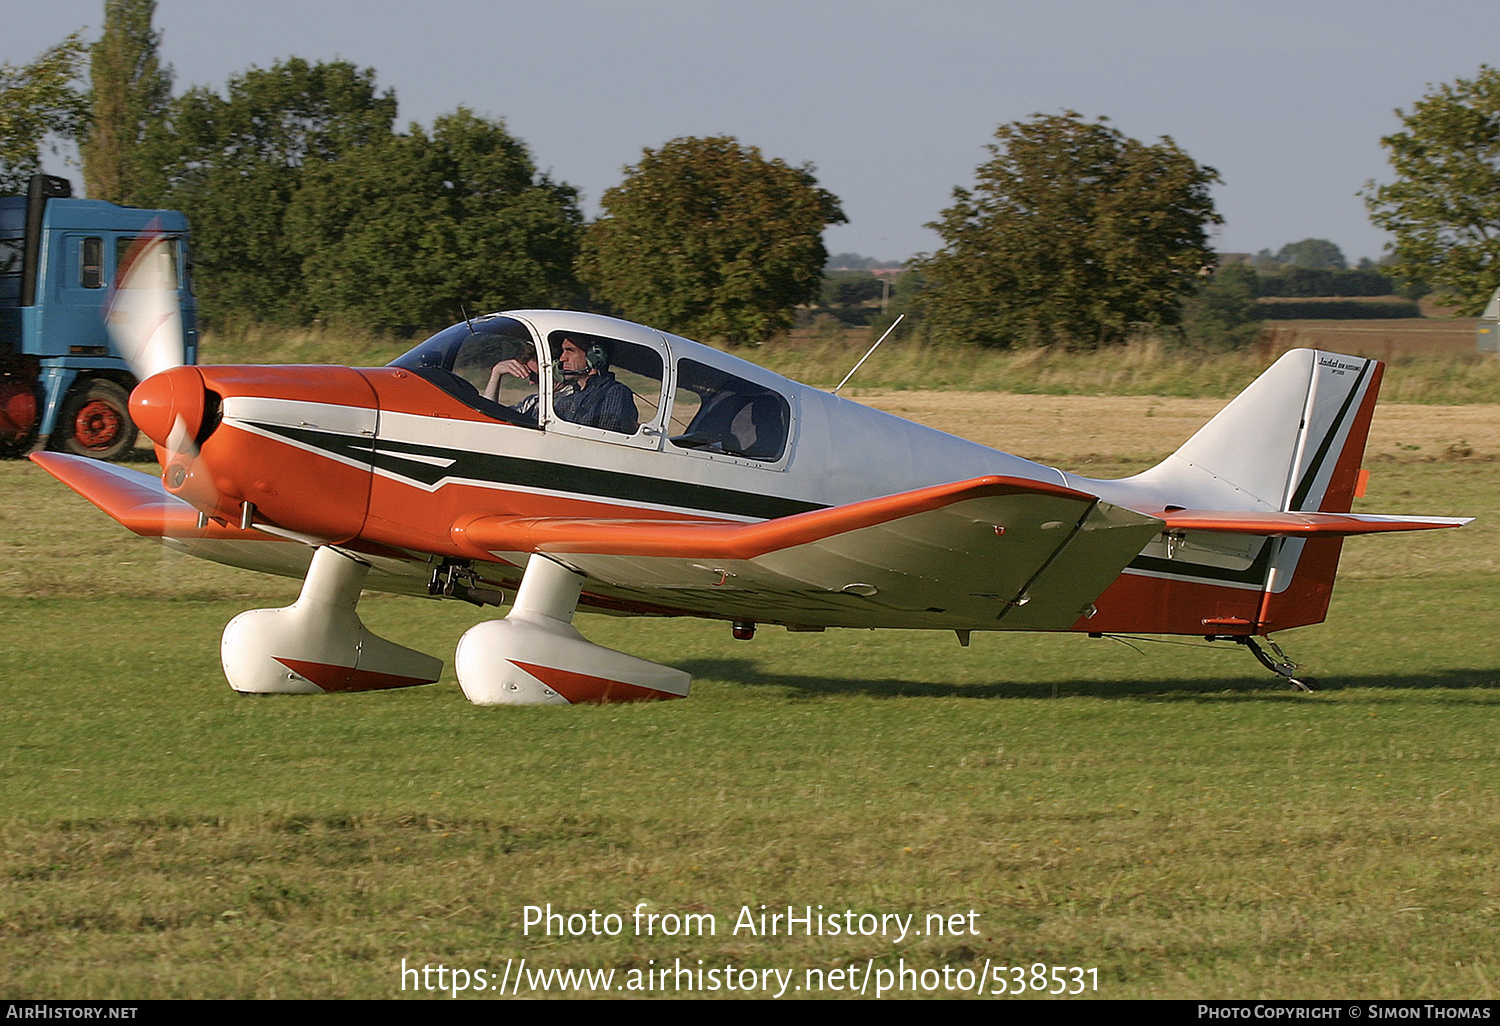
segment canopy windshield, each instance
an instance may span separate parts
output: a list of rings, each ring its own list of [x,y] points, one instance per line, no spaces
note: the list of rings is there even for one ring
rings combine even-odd
[[[501,315],[490,315],[460,323],[437,333],[389,364],[414,372],[485,415],[509,423],[537,426],[535,410],[537,378],[496,373],[504,365],[536,368],[536,348],[529,330],[520,321]]]

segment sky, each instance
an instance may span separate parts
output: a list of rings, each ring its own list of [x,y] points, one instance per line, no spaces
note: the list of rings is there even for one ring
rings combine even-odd
[[[1212,242],[1220,252],[1258,252],[1310,237],[1332,239],[1351,261],[1380,257],[1390,237],[1370,224],[1359,190],[1392,178],[1380,138],[1402,129],[1398,115],[1437,85],[1475,76],[1486,61],[1500,62],[1500,4],[1487,0],[950,0],[237,0],[158,0],[156,25],[179,92],[200,85],[222,92],[231,76],[293,56],[313,61],[345,60],[376,71],[379,88],[396,91],[401,127],[462,107],[503,122],[529,148],[538,167],[580,190],[587,217],[598,216],[600,198],[647,149],[682,136],[730,135],[792,165],[813,164],[820,185],[839,198],[850,223],[827,230],[826,247],[894,261],[937,249],[942,241],[930,228],[958,187],[970,186],[999,125],[1071,109],[1148,143],[1167,135],[1198,162],[1216,169],[1223,181],[1212,192],[1223,223]],[[0,0],[0,62],[23,65],[76,29],[95,40],[103,21],[103,0]]]

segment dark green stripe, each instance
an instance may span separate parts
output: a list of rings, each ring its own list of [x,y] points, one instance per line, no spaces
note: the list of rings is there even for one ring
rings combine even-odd
[[[1371,368],[1373,361],[1366,360],[1365,365],[1340,410],[1331,428],[1326,434],[1308,470],[1294,493],[1290,506],[1291,510],[1301,510],[1311,489],[1323,462],[1327,457],[1334,439],[1338,434],[1351,406],[1361,391],[1361,385]]]
[[[826,507],[822,504],[671,480],[490,453],[475,452],[383,439],[372,452],[370,439],[278,424],[258,423],[258,427],[330,453],[430,487],[449,477],[562,492],[588,498],[657,505],[764,519],[773,519]],[[446,467],[399,458],[398,452],[454,461]]]

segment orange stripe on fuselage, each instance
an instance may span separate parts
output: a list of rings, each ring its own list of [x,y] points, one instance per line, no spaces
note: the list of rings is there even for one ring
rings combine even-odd
[[[415,373],[400,367],[360,368],[358,373],[363,376],[379,398],[379,405],[382,412],[492,425],[500,422],[477,411]]]
[[[1079,632],[1180,634],[1189,635],[1255,633],[1261,599],[1260,590],[1138,574],[1127,571],[1119,576],[1094,602],[1096,615],[1079,619],[1070,630]],[[1223,621],[1216,625],[1206,624],[1210,620]],[[1245,626],[1237,626],[1233,621],[1242,621]]]
[[[238,520],[243,501],[254,503],[260,516],[271,523],[337,544],[360,536],[369,503],[369,467],[352,466],[225,422],[208,435],[197,458],[190,461],[193,475],[206,475],[207,480],[197,485],[191,478],[181,493],[201,508],[213,502],[212,515],[231,521]],[[291,404],[306,403],[311,411],[322,405],[377,410],[375,391],[357,370],[334,366],[202,366],[205,386],[227,400],[240,397],[272,399]]]

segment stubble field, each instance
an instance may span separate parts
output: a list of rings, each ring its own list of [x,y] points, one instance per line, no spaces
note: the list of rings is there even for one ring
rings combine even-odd
[[[971,649],[925,632],[786,634],[768,630],[741,644],[720,624],[579,617],[590,639],[691,670],[697,679],[686,702],[565,709],[478,709],[465,703],[450,672],[433,687],[378,695],[249,699],[231,694],[217,668],[217,634],[233,613],[294,598],[296,584],[161,556],[28,464],[0,464],[0,773],[0,995],[8,997],[435,997],[439,964],[461,1001],[511,994],[731,996],[876,996],[948,996],[1043,991],[1063,984],[1101,997],[1488,997],[1500,990],[1500,879],[1496,872],[1500,793],[1500,405],[1382,407],[1365,464],[1374,472],[1364,510],[1480,516],[1465,530],[1350,541],[1328,623],[1279,638],[1326,691],[1294,695],[1234,648],[1060,636],[975,636]],[[861,401],[1088,475],[1133,473],[1171,450],[1221,405],[1219,400],[894,392],[861,394]],[[375,631],[450,659],[456,637],[483,614],[465,606],[368,596],[360,611]],[[765,936],[761,909],[819,917],[820,933]],[[527,927],[528,905],[582,918]],[[556,969],[613,971],[589,982],[534,975]]]

